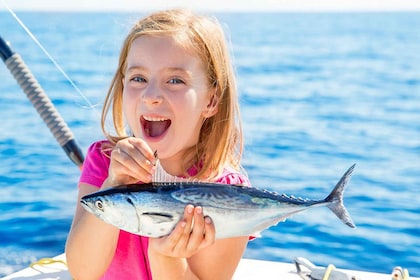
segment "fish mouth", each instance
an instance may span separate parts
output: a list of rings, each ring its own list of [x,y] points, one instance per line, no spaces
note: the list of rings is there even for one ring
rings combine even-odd
[[[81,199],[80,202],[84,209],[93,214],[94,213],[90,206],[88,202],[83,199]]]
[[[152,116],[142,115],[140,119],[140,122],[142,126],[143,130],[145,136],[149,138],[156,138],[164,135],[165,133],[171,125],[171,120],[165,117],[156,116]]]

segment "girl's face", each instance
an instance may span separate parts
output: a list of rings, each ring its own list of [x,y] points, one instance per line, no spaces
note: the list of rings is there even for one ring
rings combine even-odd
[[[215,112],[211,100],[212,92],[209,88],[206,73],[200,59],[179,46],[171,36],[152,36],[144,35],[134,40],[127,56],[127,68],[124,74],[123,83],[123,109],[126,120],[131,130],[135,136],[144,139],[154,151],[156,150],[160,160],[175,160],[179,163],[185,150],[198,142],[199,134],[204,118],[212,116]]]

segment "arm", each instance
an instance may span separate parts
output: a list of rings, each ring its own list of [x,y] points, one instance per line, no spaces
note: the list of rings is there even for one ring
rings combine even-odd
[[[231,279],[246,248],[249,238],[250,237],[236,237],[238,238],[233,238],[217,240],[213,245],[188,260],[189,265],[199,279]]]
[[[76,211],[66,245],[66,255],[68,267],[71,274],[75,279],[97,279],[104,273],[111,262],[117,245],[119,233],[119,229],[107,224],[86,211],[82,207],[79,202],[77,204]],[[87,184],[80,184],[79,188],[78,201],[80,201],[81,197],[98,190],[98,188]]]
[[[79,185],[78,202],[76,207],[76,211],[66,245],[66,254],[69,270],[73,277],[77,279],[93,279],[98,278],[104,274],[113,259],[118,241],[119,235],[119,229],[104,222],[97,218],[82,207],[79,202],[83,196],[99,190],[99,185],[96,186],[81,182]],[[109,163],[103,163],[98,155],[98,147],[92,148],[92,154],[88,153],[88,157],[85,161],[86,174],[103,179],[97,184],[102,184],[101,189],[105,189],[114,186],[140,181],[150,181],[151,173],[153,166],[150,161],[154,159],[152,151],[146,148],[143,141],[133,138],[128,138],[118,142],[111,153],[111,157]],[[96,168],[89,168],[94,165]]]
[[[242,256],[248,241],[248,237],[242,237],[219,240],[215,241],[215,231],[214,226],[208,217],[203,217],[201,207],[194,208],[192,205],[186,207],[183,219],[169,236],[161,238],[151,238],[149,242],[149,260],[152,273],[154,279],[231,279]]]

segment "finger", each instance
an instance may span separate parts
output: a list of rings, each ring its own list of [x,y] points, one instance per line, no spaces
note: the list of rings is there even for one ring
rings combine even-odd
[[[183,220],[181,225],[183,230],[181,235],[177,243],[175,250],[184,251],[188,244],[190,236],[194,221],[194,217],[195,207],[192,205],[187,205],[184,210],[184,215]]]
[[[203,212],[203,210],[201,206],[197,206],[196,208],[195,206],[194,217],[194,224],[190,236],[188,244],[188,250],[191,251],[197,251],[202,242],[205,235],[205,222]]]
[[[127,138],[122,140],[117,143],[111,154],[111,160],[115,161],[110,163],[113,169],[116,168],[117,170],[112,170],[116,173],[125,173],[129,176],[135,178],[144,182],[150,182],[153,172],[154,166],[147,157],[154,158],[150,148],[149,149],[143,140],[139,139],[131,138]]]
[[[119,183],[128,183],[127,179],[132,177],[133,173],[130,169],[127,164],[128,160],[124,160],[125,156],[120,148],[115,147],[112,151],[110,156],[109,177],[110,178],[112,182]]]
[[[205,226],[204,240],[200,245],[199,249],[201,249],[209,246],[214,244],[215,243],[216,235],[216,229],[214,224],[212,220],[209,216],[205,216],[204,219],[204,228]]]
[[[136,160],[129,154],[121,148],[116,147],[112,152],[111,155],[110,173],[113,181],[127,180],[123,178],[132,178],[131,183],[141,180],[141,181],[145,180],[146,181],[150,179],[152,175],[139,166]],[[127,181],[122,183],[128,183]]]
[[[141,139],[131,137],[118,142],[116,148],[118,148],[125,153],[125,155],[135,162],[142,168],[147,172],[151,174],[154,166],[154,156],[152,151],[150,147]]]
[[[192,213],[194,208],[192,205],[187,205],[184,210],[184,214],[183,218],[179,221],[175,227],[169,235],[165,237],[166,247],[171,249],[168,250],[170,251],[172,256],[174,256],[179,253],[180,247],[185,246],[185,234],[190,232],[191,228]]]
[[[152,151],[151,147],[142,139],[138,138],[130,137],[132,138],[128,138],[128,142],[135,148],[139,151],[139,153],[143,156],[145,160],[142,163],[146,162],[152,166],[156,165],[155,164],[156,158],[155,153],[157,152]]]

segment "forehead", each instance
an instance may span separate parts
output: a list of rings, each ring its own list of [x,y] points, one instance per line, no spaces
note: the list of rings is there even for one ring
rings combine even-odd
[[[128,50],[127,59],[127,66],[130,67],[130,64],[136,64],[141,63],[157,65],[170,65],[173,67],[192,66],[192,64],[199,66],[201,63],[199,56],[194,53],[191,48],[187,47],[182,44],[172,36],[166,35],[153,36],[151,35],[143,35],[133,40],[133,41]]]

